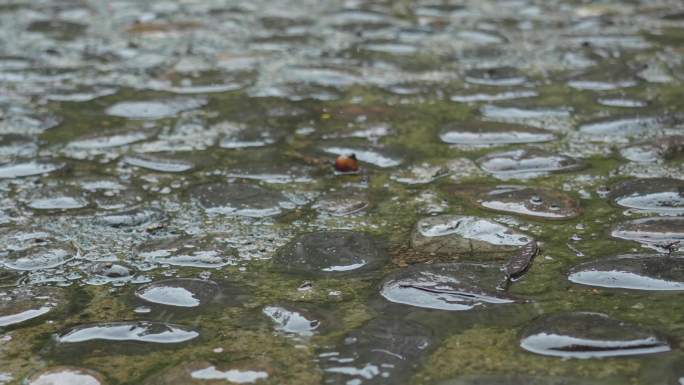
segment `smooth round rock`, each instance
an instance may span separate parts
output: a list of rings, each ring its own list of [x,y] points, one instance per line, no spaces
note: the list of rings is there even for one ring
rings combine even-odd
[[[35,374],[24,381],[28,385],[101,385],[105,384],[102,376],[97,373],[87,369],[72,367],[52,367]]]
[[[525,179],[547,175],[550,173],[574,171],[579,169],[584,166],[581,161],[565,155],[557,154],[538,149],[523,149],[492,153],[480,158],[476,161],[483,171],[487,172],[500,179],[509,179],[514,178]]]
[[[154,282],[140,287],[135,293],[136,297],[151,303],[172,306],[193,308],[210,303],[219,291],[219,287],[215,282],[198,279],[171,279]]]
[[[289,272],[309,273],[319,275],[333,275],[371,271],[380,268],[387,259],[385,252],[379,246],[377,241],[369,234],[351,231],[338,230],[340,231],[322,231],[300,235],[279,250],[272,260],[276,266]]]
[[[121,342],[125,341],[164,344],[169,344],[185,342],[193,339],[199,336],[198,332],[176,325],[158,322],[146,321],[127,321],[121,322],[101,323],[77,326],[57,336],[57,341],[64,344],[69,343],[76,343],[100,340],[103,341],[117,341]]]
[[[554,220],[562,220],[576,218],[581,214],[581,210],[579,202],[573,198],[561,192],[549,189],[520,186],[498,186],[494,188],[476,196],[478,204],[485,208],[501,212],[521,215],[536,218]]]
[[[658,214],[675,215],[684,213],[684,181],[675,179],[665,178],[646,178],[632,180],[620,183],[613,187],[608,197],[612,202],[618,206],[631,209]]]
[[[658,333],[619,321],[602,314],[577,312],[547,316],[537,320],[524,330],[520,343],[522,348],[533,353],[549,356],[568,358],[591,358],[639,355],[666,352],[671,350],[669,344],[665,338]]]
[[[484,122],[466,122],[453,124],[443,130],[440,135],[440,138],[443,142],[451,144],[474,145],[498,145],[545,142],[551,141],[557,139],[554,134],[542,129],[519,125],[482,121]]]
[[[293,208],[294,205],[279,191],[266,189],[259,186],[243,183],[213,183],[194,187],[190,191],[191,197],[197,200],[202,208],[209,213],[218,214],[243,216],[256,218],[273,216],[281,214],[284,210]]]
[[[418,221],[411,235],[411,247],[424,252],[441,254],[474,255],[490,253],[499,253],[517,250],[532,240],[529,236],[492,221],[485,219],[471,216],[451,215],[441,215],[424,218]]]
[[[516,303],[515,299],[496,289],[504,278],[500,266],[494,265],[463,263],[449,263],[430,265],[416,266],[397,271],[386,278],[380,286],[380,294],[390,302],[424,308],[452,311],[460,311],[469,310],[479,306]]]
[[[684,290],[684,258],[660,255],[634,254],[629,254],[605,258],[581,264],[574,267],[568,272],[568,279],[574,283],[598,287],[655,291],[679,291]]]

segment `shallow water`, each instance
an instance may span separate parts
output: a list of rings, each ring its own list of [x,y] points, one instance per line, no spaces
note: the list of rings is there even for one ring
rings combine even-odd
[[[583,2],[574,0],[392,1],[325,0],[245,1],[7,1],[0,9],[0,384],[184,385],[203,384],[598,384],[667,385],[684,383],[682,240],[684,236],[684,110],[684,5],[680,0]],[[333,166],[336,156],[353,154],[359,170],[338,173]]]

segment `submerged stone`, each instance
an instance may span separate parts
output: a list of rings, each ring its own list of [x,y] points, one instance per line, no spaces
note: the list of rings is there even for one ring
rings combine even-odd
[[[491,122],[469,122],[467,123],[452,124],[440,134],[440,138],[443,142],[451,144],[476,145],[498,145],[546,142],[556,139],[555,135],[545,130],[521,125],[510,124]]]
[[[585,285],[610,288],[659,291],[679,291],[684,290],[684,258],[659,255],[633,254],[605,258],[591,262],[584,263],[574,267],[569,271],[568,278],[571,282]]]
[[[139,101],[131,101],[119,102],[107,108],[106,113],[112,116],[121,117],[131,119],[137,119],[152,120],[173,117],[181,112],[198,108],[206,105],[206,100],[201,98],[182,98],[178,98],[163,100]]]
[[[647,212],[665,215],[676,215],[684,213],[684,181],[675,179],[665,178],[645,178],[632,180],[620,183],[613,187],[609,197],[613,203],[621,207]]]
[[[492,153],[478,159],[477,162],[483,171],[487,172],[500,179],[509,179],[513,178],[524,179],[542,176],[557,172],[565,172],[577,170],[583,167],[583,163],[577,159],[564,155],[548,152],[543,150],[530,148],[526,149]]]
[[[418,323],[391,317],[380,317],[372,320],[358,329],[348,333],[344,339],[344,344],[340,345],[335,351],[322,352],[319,356],[322,362],[325,384],[390,384],[405,383],[418,368],[422,357],[430,351],[434,342],[432,330]]]
[[[223,244],[217,241],[215,235],[208,235],[204,237],[181,236],[173,238],[151,241],[140,246],[137,251],[137,257],[146,263],[157,265],[166,265],[190,267],[205,268],[218,268],[233,264],[235,264],[238,258],[237,251],[233,248]]]
[[[501,304],[511,304],[519,301],[501,292],[496,291],[498,286],[504,278],[504,274],[499,266],[494,265],[467,263],[447,263],[443,264],[416,266],[397,271],[386,278],[380,286],[380,294],[390,302],[424,308],[452,311],[461,311],[470,310],[476,307]]]
[[[279,250],[272,260],[276,266],[289,272],[307,273],[321,275],[332,275],[363,272],[376,270],[382,266],[387,258],[386,254],[380,247],[375,239],[369,234],[351,231],[336,230],[338,231],[322,231],[300,235]]]
[[[190,195],[199,202],[200,206],[210,213],[215,214],[234,215],[259,218],[273,216],[281,214],[285,210],[294,208],[294,204],[287,199],[283,194],[278,191],[264,188],[259,186],[243,183],[213,183],[196,186],[190,189]]]
[[[76,367],[51,367],[33,375],[25,380],[26,385],[101,385],[105,384],[102,376],[97,373],[90,370]]]
[[[177,173],[185,172],[190,170],[195,166],[191,162],[182,160],[163,158],[157,156],[143,155],[138,155],[134,156],[129,156],[124,158],[124,162],[132,166],[138,167],[158,172]]]
[[[105,341],[117,341],[121,342],[125,341],[164,344],[182,343],[193,339],[199,336],[198,332],[176,325],[158,322],[144,321],[127,321],[123,322],[115,322],[84,325],[73,328],[57,336],[57,341],[62,344],[71,343],[76,343],[100,340]]]
[[[581,209],[578,201],[567,195],[559,191],[548,189],[509,185],[511,186],[498,186],[474,197],[479,205],[485,208],[497,211],[544,219],[561,220],[575,218],[581,214]]]
[[[29,287],[24,286],[10,289],[0,289],[0,328],[19,324],[42,316],[50,312],[63,303],[63,294],[59,289],[53,288],[49,288]]]
[[[663,246],[679,242],[684,241],[684,218],[678,217],[654,217],[650,218],[643,218],[622,223],[615,226],[611,233],[612,237],[658,246]]]
[[[210,303],[217,294],[219,290],[218,286],[215,282],[198,279],[170,279],[161,281],[154,282],[141,287],[135,292],[136,297],[151,303],[171,306],[192,308],[201,306]]]
[[[531,238],[524,234],[518,232],[498,223],[485,219],[471,216],[451,215],[442,215],[424,218],[418,221],[411,235],[411,248],[429,253],[464,255],[476,255],[485,253],[499,253],[516,250],[530,242]]]
[[[521,348],[537,354],[567,358],[592,358],[650,354],[671,351],[669,344],[665,338],[658,333],[620,321],[612,319],[603,314],[577,312],[546,316],[537,320],[524,330],[520,343]]]

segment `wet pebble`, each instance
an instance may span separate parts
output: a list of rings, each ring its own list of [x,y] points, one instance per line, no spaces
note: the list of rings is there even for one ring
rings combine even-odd
[[[115,322],[94,324],[77,326],[62,333],[57,336],[57,342],[64,344],[78,343],[99,340],[106,341],[122,341],[167,344],[182,343],[193,339],[199,336],[198,332],[180,326],[158,322],[144,321],[128,321],[124,322]]]
[[[602,314],[577,312],[541,317],[524,330],[520,343],[521,348],[537,354],[567,358],[593,358],[648,354],[666,352],[671,349],[666,339],[658,333],[614,319]]]
[[[496,290],[504,277],[500,266],[494,265],[467,263],[449,263],[443,264],[416,266],[401,270],[389,275],[382,283],[380,287],[380,293],[386,300],[395,303],[424,308],[452,311],[461,311],[470,310],[476,307],[516,303],[516,299]]]
[[[583,163],[576,159],[565,155],[548,152],[543,150],[530,148],[530,149],[491,153],[477,160],[478,165],[485,171],[500,179],[525,179],[548,175],[549,173],[575,171],[583,167]]]
[[[646,244],[651,244],[657,246],[663,246],[672,244],[678,242],[684,241],[684,218],[678,217],[653,217],[649,218],[643,218],[625,222],[619,224],[614,227],[611,233],[613,237],[622,239],[635,241]]]
[[[273,259],[275,266],[289,272],[296,272],[320,275],[329,275],[364,272],[375,270],[382,266],[387,258],[386,254],[380,247],[377,240],[368,234],[359,232],[337,230],[339,231],[320,231],[301,235],[291,241],[277,252]]]
[[[174,98],[176,99],[141,101],[129,101],[119,102],[106,109],[107,114],[113,116],[131,119],[137,119],[152,120],[173,117],[181,112],[198,108],[206,105],[206,100],[199,98]]]
[[[611,201],[618,206],[630,209],[646,212],[664,215],[676,215],[684,213],[684,181],[667,178],[646,178],[626,181],[618,184],[611,188],[611,192],[608,196]]]
[[[661,255],[632,254],[604,258],[594,261],[581,264],[574,267],[568,272],[568,279],[572,282],[580,284],[598,287],[659,291],[679,291],[684,290],[684,259],[679,257],[669,257]]]
[[[532,238],[498,223],[485,219],[471,216],[451,215],[440,215],[422,219],[418,221],[411,235],[411,247],[424,252],[442,254],[469,255],[480,255],[490,253],[499,253],[516,250],[529,242]]]
[[[184,160],[164,158],[158,156],[144,155],[137,155],[135,156],[128,156],[123,159],[126,164],[133,166],[158,172],[171,173],[180,173],[188,171],[194,167],[193,163]]]
[[[549,189],[510,185],[508,186],[503,185],[494,188],[487,191],[482,194],[476,193],[475,199],[478,204],[485,208],[497,211],[543,219],[561,220],[574,218],[580,215],[581,209],[577,200],[559,191]]]
[[[198,279],[170,279],[154,282],[140,287],[135,293],[136,297],[151,303],[170,306],[194,308],[210,303],[217,294],[219,290],[218,286],[215,282]]]
[[[62,169],[65,165],[61,163],[57,163],[46,161],[15,161],[8,163],[0,164],[0,179],[7,179],[40,175],[50,173]]]
[[[546,142],[556,139],[554,134],[545,130],[526,126],[492,122],[470,122],[451,125],[442,131],[440,138],[443,142],[451,144],[474,145],[498,145]]]
[[[190,189],[189,193],[191,197],[197,200],[202,208],[209,213],[216,214],[245,216],[257,218],[275,216],[280,214],[285,210],[294,208],[294,204],[287,199],[283,194],[278,191],[264,188],[259,186],[243,183],[212,183],[196,186]]]

